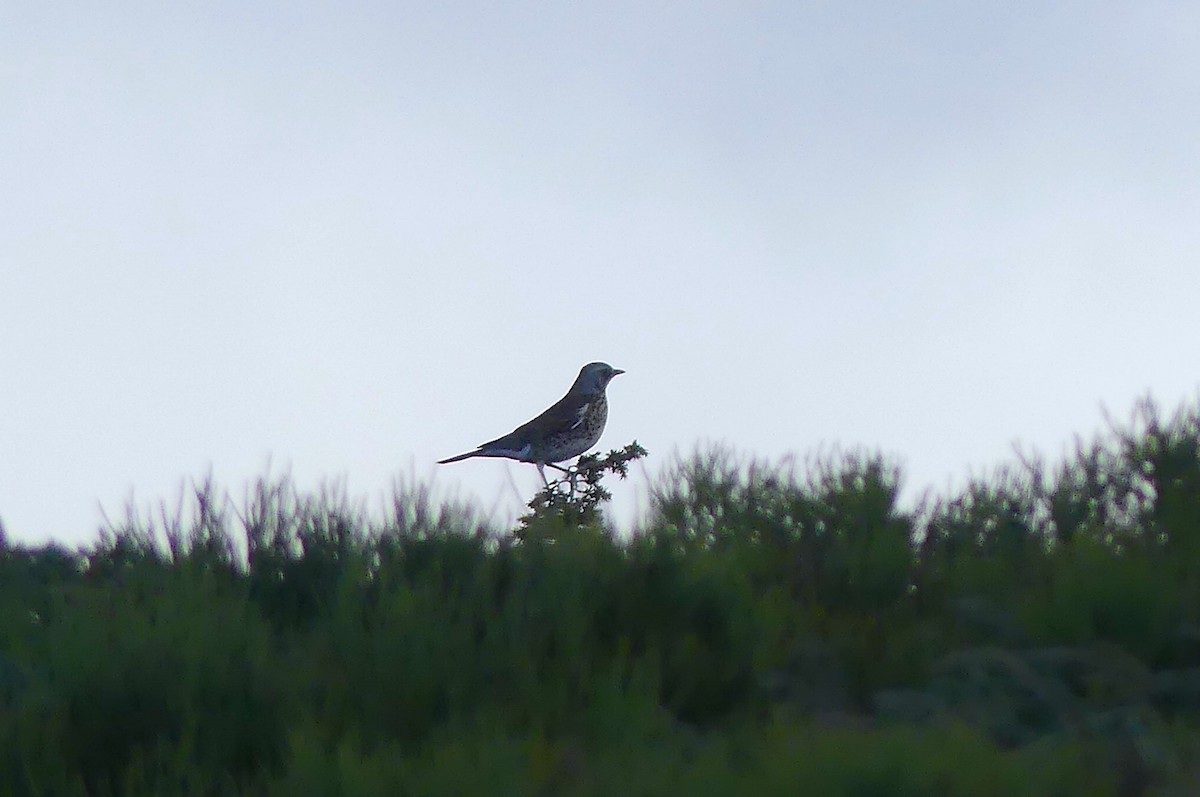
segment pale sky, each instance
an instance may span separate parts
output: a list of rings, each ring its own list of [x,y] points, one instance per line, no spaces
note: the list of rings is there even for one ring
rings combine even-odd
[[[208,472],[237,499],[254,477],[289,469],[303,488],[343,479],[351,494],[377,506],[398,476],[413,477],[512,515],[540,482],[532,466],[480,459],[439,467],[433,462],[510,431],[562,396],[582,364],[601,359],[627,371],[609,386],[610,416],[602,451],[638,439],[652,454],[617,497],[617,515],[632,519],[638,496],[677,452],[718,440],[767,459],[832,446],[877,448],[904,464],[909,492],[945,488],[1011,459],[1014,441],[1052,455],[1102,427],[1102,407],[1122,419],[1148,391],[1168,408],[1198,399],[1200,351],[1200,4],[1146,1],[1125,3],[218,3],[9,3],[0,8],[0,515],[12,539],[83,544],[129,500],[152,505]]]

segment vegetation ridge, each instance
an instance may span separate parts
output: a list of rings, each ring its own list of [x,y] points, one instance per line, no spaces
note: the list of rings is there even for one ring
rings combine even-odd
[[[1185,406],[1166,420],[1147,399],[1127,427],[1116,426],[1057,466],[1029,459],[911,510],[898,505],[900,468],[869,452],[836,454],[796,467],[765,464],[716,448],[673,462],[655,483],[646,520],[626,538],[605,525],[600,478],[646,453],[636,445],[583,462],[576,475],[539,493],[516,529],[498,529],[468,505],[438,502],[419,484],[400,484],[387,517],[372,521],[339,490],[300,494],[284,479],[262,479],[237,508],[209,481],[197,486],[188,506],[150,518],[132,511],[84,549],[14,544],[0,533],[0,793],[16,795],[792,795],[1186,795],[1200,792],[1200,407]]]

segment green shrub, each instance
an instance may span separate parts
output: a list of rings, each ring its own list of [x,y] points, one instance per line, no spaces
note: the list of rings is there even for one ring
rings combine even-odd
[[[1020,607],[1020,615],[1032,638],[1043,644],[1085,645],[1100,640],[1118,644],[1148,662],[1154,663],[1171,643],[1171,633],[1179,624],[1181,617],[1180,593],[1172,579],[1162,577],[1169,566],[1163,557],[1156,554],[1122,551],[1085,539],[1050,553],[1044,583],[1024,594]]]
[[[36,742],[59,752],[59,767],[78,774],[89,793],[119,792],[130,765],[159,768],[181,749],[190,763],[210,773],[225,773],[234,780],[250,777],[279,763],[286,715],[285,697],[277,687],[269,653],[267,631],[246,601],[210,576],[170,575],[145,562],[124,572],[119,588],[83,584],[63,591],[44,624],[38,672],[43,689],[25,708],[47,719]]]
[[[540,502],[513,533],[500,533],[462,504],[436,504],[426,487],[401,483],[386,517],[376,523],[337,488],[302,496],[285,480],[258,482],[239,512],[206,480],[175,511],[129,515],[83,551],[21,548],[0,536],[0,791],[15,795],[286,794],[831,794],[836,795],[1188,793],[1196,764],[1196,668],[1200,667],[1200,556],[1194,555],[1200,518],[1200,435],[1196,409],[1164,422],[1145,404],[1132,425],[1084,447],[1055,469],[1031,458],[957,494],[907,510],[898,502],[899,471],[878,455],[855,453],[771,466],[716,449],[676,463],[657,482],[645,526],[625,539],[603,523],[599,477],[643,453],[634,446],[593,461]]]

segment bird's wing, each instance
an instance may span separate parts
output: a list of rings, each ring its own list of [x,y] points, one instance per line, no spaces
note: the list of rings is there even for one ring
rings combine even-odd
[[[589,403],[568,394],[538,416],[522,425],[507,435],[480,445],[481,449],[504,447],[519,448],[524,445],[552,433],[574,429],[582,423]]]

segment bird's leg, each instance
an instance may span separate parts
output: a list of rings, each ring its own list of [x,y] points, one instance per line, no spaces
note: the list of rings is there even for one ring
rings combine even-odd
[[[539,473],[543,479],[544,484],[548,491],[550,486],[547,478],[545,474],[544,465],[543,463],[535,463]]]
[[[546,479],[543,466],[549,466],[568,476],[570,475],[570,471],[554,463],[543,463],[538,466],[542,473],[544,481]],[[556,480],[555,485],[560,484],[563,480],[560,478]],[[546,485],[548,489],[551,486],[547,481]]]

